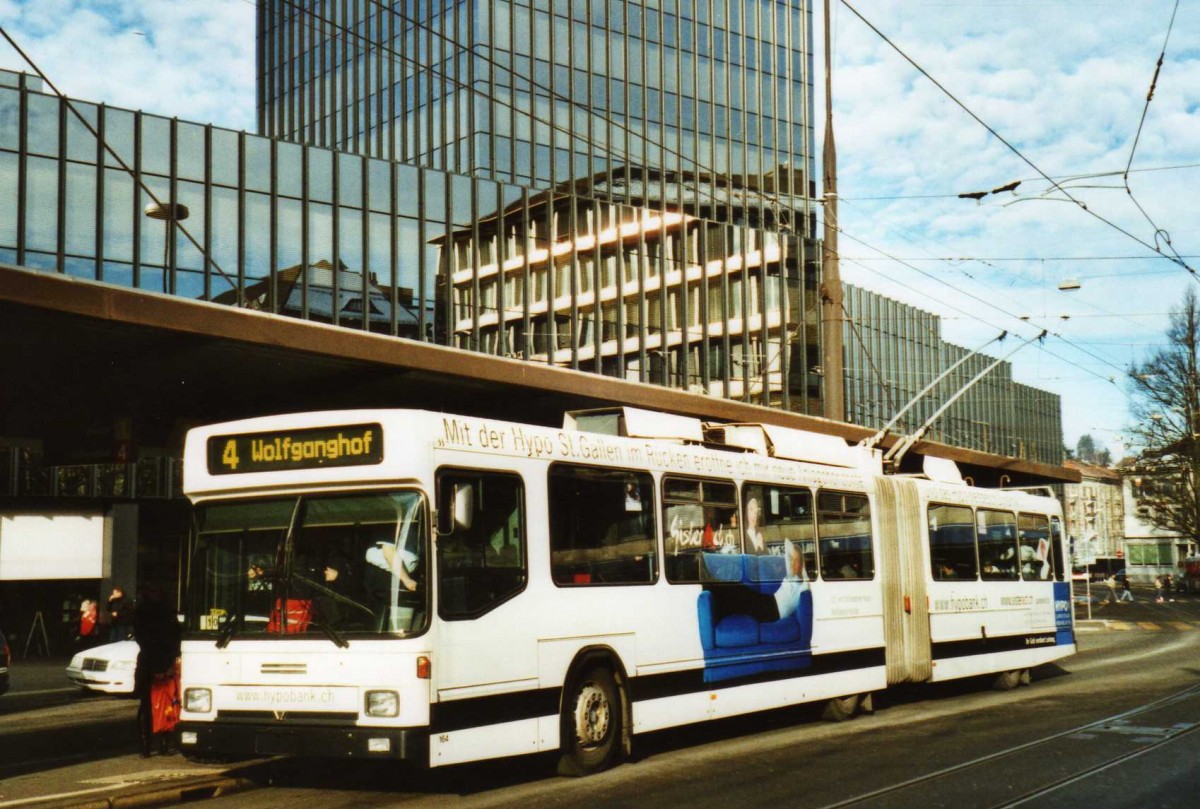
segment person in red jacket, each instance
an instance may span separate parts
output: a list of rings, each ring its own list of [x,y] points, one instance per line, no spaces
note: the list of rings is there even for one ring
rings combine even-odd
[[[77,651],[89,648],[95,645],[99,638],[98,611],[96,602],[90,599],[85,599],[81,602],[78,629],[75,639],[75,646]]]

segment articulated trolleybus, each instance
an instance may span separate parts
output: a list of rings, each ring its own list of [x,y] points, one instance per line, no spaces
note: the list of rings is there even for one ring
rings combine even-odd
[[[191,756],[298,754],[400,759],[435,766],[543,751],[560,753],[560,771],[579,774],[606,768],[628,752],[633,734],[806,702],[822,702],[830,719],[868,709],[871,694],[892,684],[994,674],[1002,688],[1028,681],[1028,669],[1075,652],[1060,504],[1046,493],[968,487],[950,463],[918,476],[883,475],[878,453],[826,436],[762,425],[719,425],[628,408],[570,413],[562,430],[420,411],[358,410],[260,418],[193,429],[186,440],[185,489],[195,506],[183,650],[181,748]]]

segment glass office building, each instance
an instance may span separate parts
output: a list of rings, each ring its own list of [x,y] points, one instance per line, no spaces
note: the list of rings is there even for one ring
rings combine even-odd
[[[966,358],[970,350],[941,340],[941,319],[936,315],[861,288],[846,284],[844,302],[849,317],[844,326],[846,421],[877,429],[882,427],[946,369],[967,358],[948,378],[915,403],[892,432],[909,434],[919,429],[951,396],[996,360],[982,352]],[[950,445],[1054,465],[1063,463],[1061,396],[1012,380],[1012,365],[1004,360],[972,386],[933,423],[927,438]]]
[[[555,0],[472,0],[468,2],[262,1],[258,3],[259,131],[276,138],[325,146],[502,185],[498,195],[485,186],[475,197],[475,217],[427,240],[442,250],[437,338],[457,346],[816,413],[821,413],[816,288],[810,13],[804,0]]]

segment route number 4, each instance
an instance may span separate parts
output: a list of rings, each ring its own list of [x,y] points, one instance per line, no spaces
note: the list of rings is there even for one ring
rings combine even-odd
[[[222,464],[232,470],[236,470],[239,462],[239,458],[237,452],[236,440],[229,440],[226,444],[221,457]]]

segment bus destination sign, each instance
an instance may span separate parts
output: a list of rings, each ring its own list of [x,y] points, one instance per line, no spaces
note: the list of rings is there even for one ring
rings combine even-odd
[[[260,433],[212,436],[207,441],[208,472],[215,475],[310,469],[330,467],[379,464],[383,461],[382,428],[380,424],[367,424],[288,430],[278,430]]]

